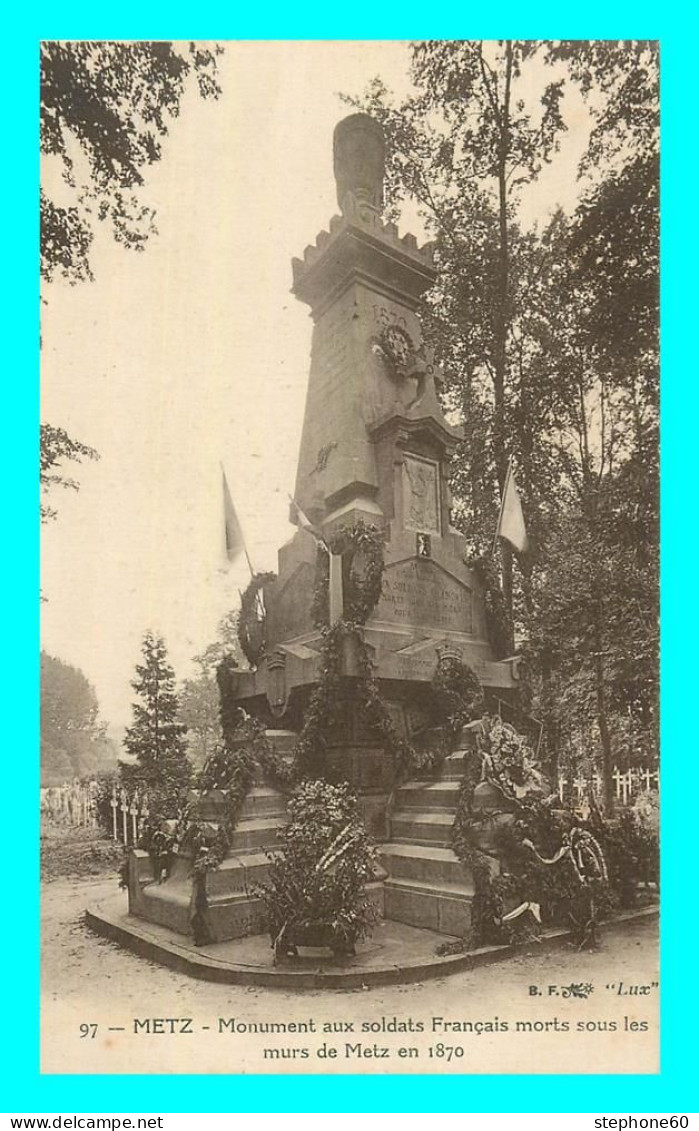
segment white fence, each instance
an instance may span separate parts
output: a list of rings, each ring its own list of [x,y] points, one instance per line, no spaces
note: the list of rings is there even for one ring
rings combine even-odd
[[[649,790],[657,790],[659,786],[659,771],[646,768],[632,768],[622,772],[619,768],[615,767],[612,774],[617,802],[623,805],[631,805],[638,795]],[[558,782],[558,793],[561,801],[571,802],[577,806],[592,795],[601,800],[603,796],[603,783],[599,772],[586,776],[581,773],[568,777],[559,773]]]
[[[41,813],[49,820],[75,827],[87,827],[96,828],[98,824],[98,801],[101,785],[96,781],[77,781],[56,787],[42,788],[41,793]],[[135,844],[138,838],[142,822],[149,814],[147,794],[136,791],[129,793],[124,789],[113,786],[109,800],[110,820],[110,832],[113,840],[129,845]]]
[[[56,787],[42,788],[41,793],[41,813],[50,820],[74,827],[98,828],[98,808],[100,786],[97,781],[76,781]],[[136,790],[130,793],[114,785],[109,800],[109,831],[113,839],[130,846],[137,842],[142,823],[149,814],[149,802],[147,793]],[[616,767],[613,772],[616,800],[623,805],[631,805],[639,794],[651,789],[658,789],[659,777],[657,770],[646,768],[633,768],[622,772]],[[602,800],[603,792],[601,776],[596,772],[587,777],[581,773],[572,776],[558,775],[558,794],[562,802],[580,806],[593,795]]]

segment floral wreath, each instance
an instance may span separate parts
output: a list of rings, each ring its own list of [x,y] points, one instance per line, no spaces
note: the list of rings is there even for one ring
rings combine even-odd
[[[238,621],[238,639],[242,650],[251,667],[256,667],[264,652],[266,640],[266,613],[260,599],[260,595],[265,586],[276,579],[274,572],[261,572],[253,575],[247,587],[241,596],[241,603]]]
[[[384,537],[377,527],[359,520],[355,525],[342,528],[326,539],[327,549],[334,555],[342,555],[344,619],[359,625],[365,624],[381,597],[384,571]],[[314,619],[319,626],[327,625],[329,618],[329,556],[321,547],[317,559],[315,592],[313,606]],[[357,554],[361,554],[365,563],[361,574],[352,568]]]

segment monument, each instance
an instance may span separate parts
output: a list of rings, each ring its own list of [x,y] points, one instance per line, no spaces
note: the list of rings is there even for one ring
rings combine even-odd
[[[418,311],[423,293],[437,280],[429,246],[420,249],[411,234],[400,238],[395,225],[381,222],[385,145],[379,125],[366,114],[354,114],[338,124],[334,139],[334,164],[340,213],[293,264],[293,294],[309,308],[314,323],[310,371],[294,501],[324,539],[362,520],[383,533],[385,567],[382,596],[365,625],[365,640],[372,653],[378,680],[397,726],[407,737],[419,730],[423,722],[415,708],[415,691],[432,679],[442,649],[457,655],[473,670],[484,687],[506,697],[517,685],[517,660],[496,660],[487,634],[483,587],[466,562],[466,539],[450,525],[449,460],[462,433],[445,419],[437,394],[441,374],[424,340]],[[317,563],[317,540],[304,528],[280,549],[278,577],[264,586],[264,654],[255,670],[236,675],[234,697],[252,713],[298,732],[308,692],[317,681],[321,647],[312,607]],[[349,701],[335,755],[362,793],[390,791],[392,774],[379,745],[363,732],[362,720]],[[380,820],[371,830],[381,835]]]
[[[362,636],[379,692],[396,733],[416,746],[428,741],[430,722],[424,708],[424,693],[445,655],[470,667],[485,691],[506,699],[517,688],[517,659],[497,659],[488,636],[483,584],[467,563],[466,540],[450,523],[449,464],[461,431],[446,419],[437,394],[442,375],[423,336],[419,314],[422,297],[437,278],[430,249],[383,220],[384,138],[379,125],[366,114],[354,114],[337,124],[333,155],[340,213],[293,264],[293,294],[309,308],[314,323],[309,381],[292,512],[299,528],[279,552],[278,574],[261,582],[257,661],[251,670],[228,671],[223,681],[224,712],[240,706],[265,725],[270,742],[282,756],[290,755],[302,730],[311,697],[321,678],[324,637],[316,605],[319,571],[344,530],[367,529],[382,543],[384,569],[380,596],[363,624]],[[365,825],[379,845],[382,871],[376,882],[376,901],[385,917],[452,936],[465,933],[474,884],[449,845],[469,736],[467,728],[435,779],[397,782],[393,756],[357,694],[357,654],[349,647],[342,655],[339,696],[327,749],[327,772],[350,781],[361,797]],[[262,930],[261,907],[251,890],[264,873],[285,809],[285,798],[259,773],[243,807],[227,859],[206,877],[209,922],[214,939],[234,938]],[[152,884],[147,854],[135,852],[131,865],[129,892],[131,912],[186,934],[191,932],[192,883],[191,861],[180,855],[166,883]],[[202,801],[200,815],[215,826],[221,802],[213,793]],[[361,551],[342,560],[345,582],[352,563],[361,572]]]

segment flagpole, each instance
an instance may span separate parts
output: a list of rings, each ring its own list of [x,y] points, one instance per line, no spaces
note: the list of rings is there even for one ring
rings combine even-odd
[[[496,548],[504,507],[505,500],[507,495],[507,490],[512,469],[512,461],[511,457],[508,461],[508,465],[505,482],[503,488],[498,520],[494,537],[492,550],[494,554]]]

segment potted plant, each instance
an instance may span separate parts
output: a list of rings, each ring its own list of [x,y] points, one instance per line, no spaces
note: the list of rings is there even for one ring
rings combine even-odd
[[[356,942],[368,933],[376,919],[376,910],[364,890],[374,873],[374,854],[362,822],[356,798],[347,784],[332,785],[324,781],[307,781],[297,788],[289,803],[289,822],[281,834],[282,850],[272,858],[267,883],[256,891],[265,905],[275,962],[297,954],[299,946],[328,947],[338,957],[354,954]]]

